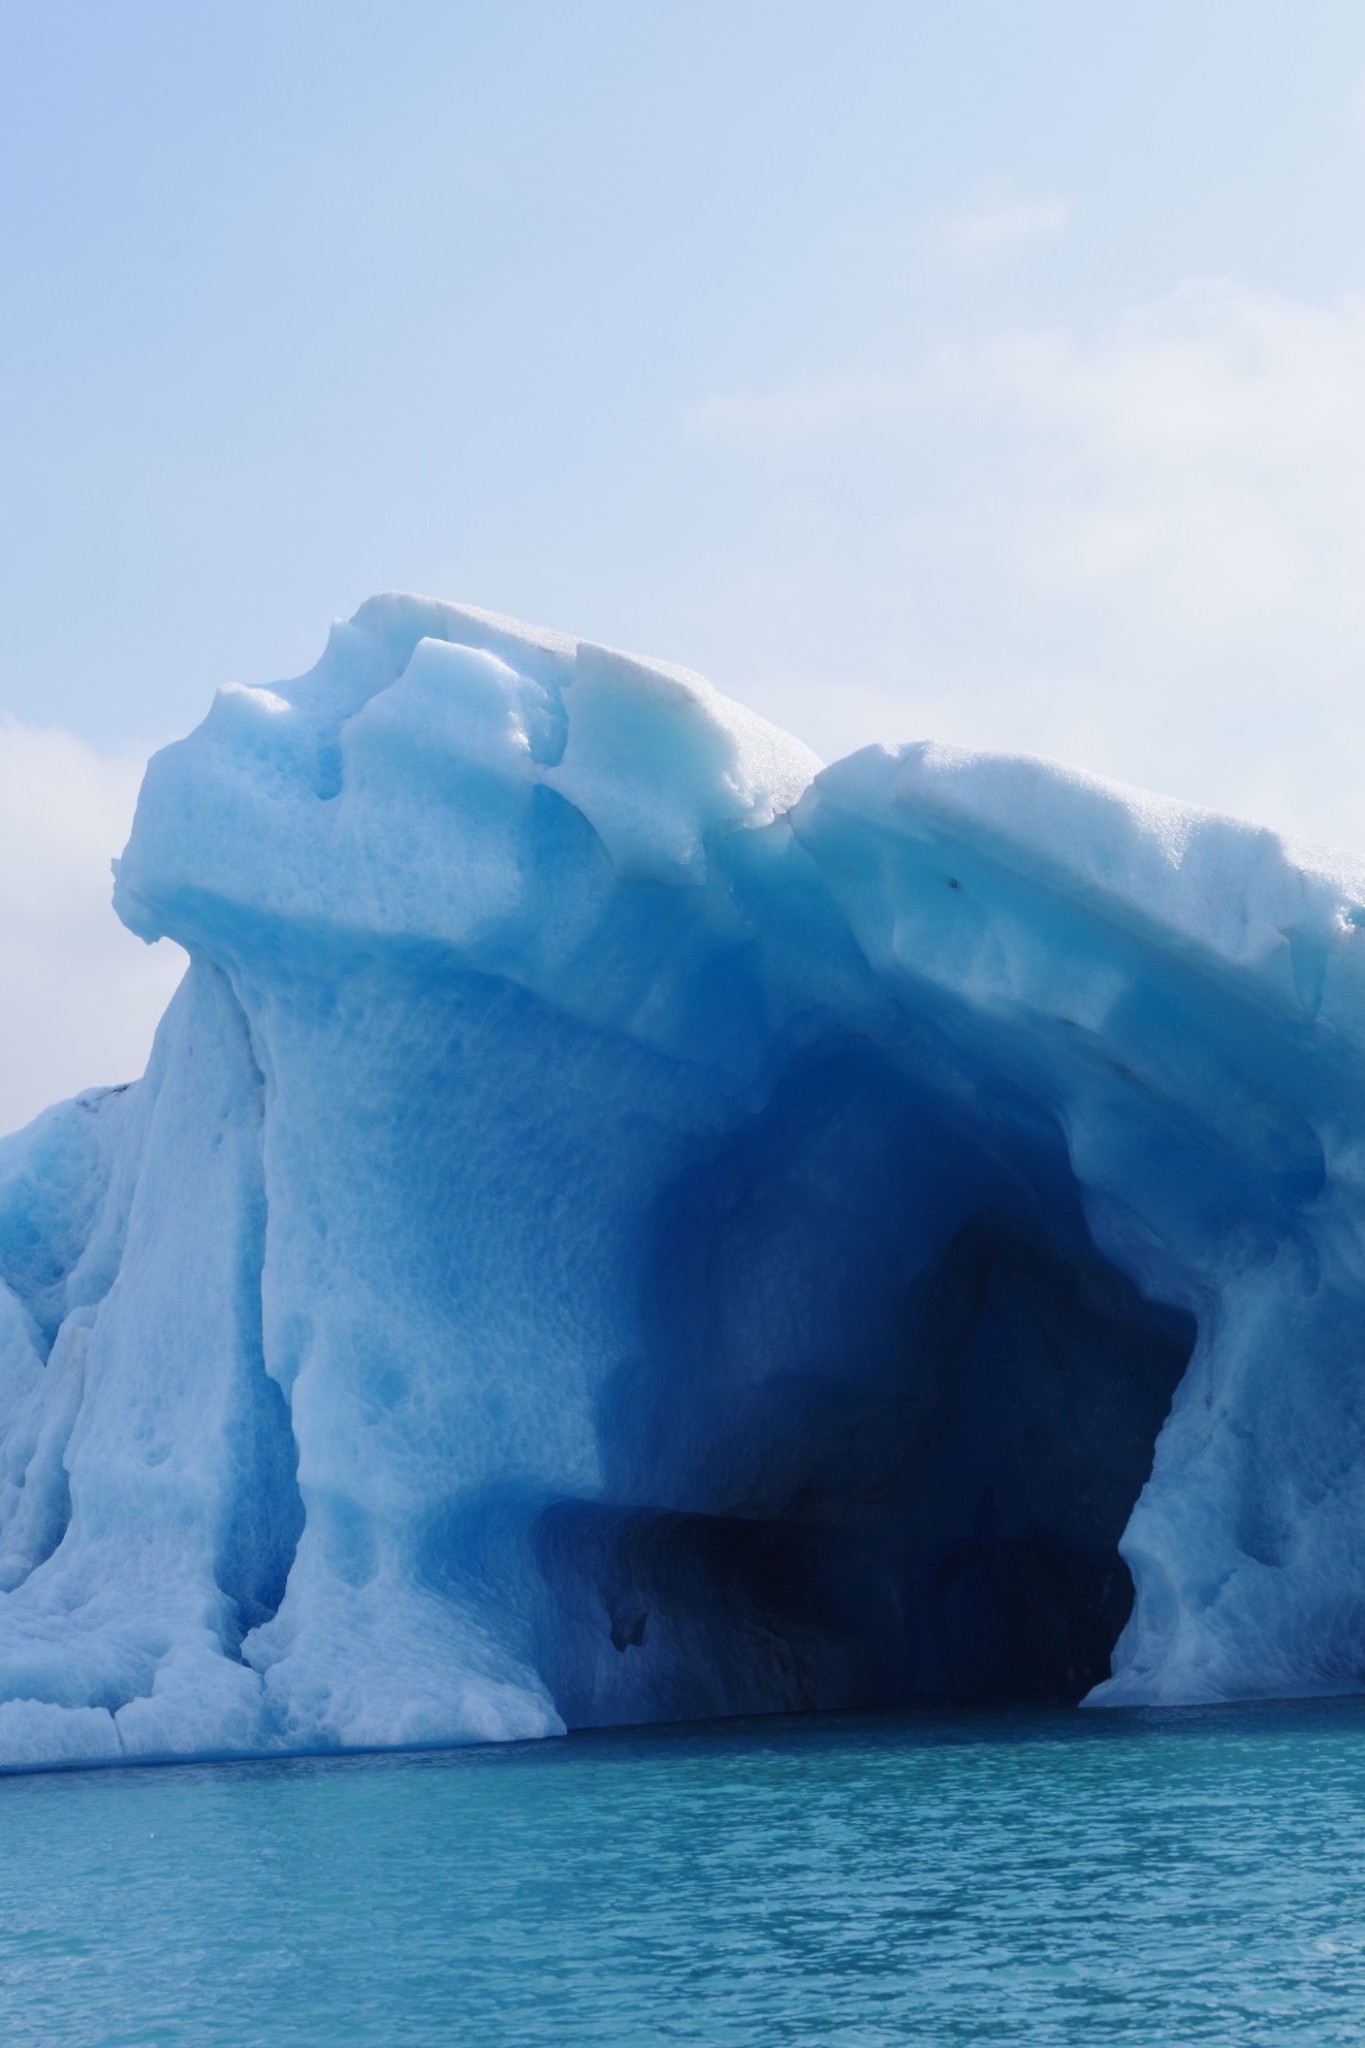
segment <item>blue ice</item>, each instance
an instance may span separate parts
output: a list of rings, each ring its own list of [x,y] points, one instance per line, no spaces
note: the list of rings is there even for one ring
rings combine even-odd
[[[200,729],[152,760],[115,890],[124,923],[191,955],[142,1080],[63,1103],[0,1144],[0,1763],[306,1751],[537,1736],[576,1726],[958,1696],[1182,1703],[1365,1686],[1365,908],[1365,865],[1038,761],[922,745],[865,751],[831,767],[691,674],[458,607],[387,596],[367,603],[301,680],[220,692]]]

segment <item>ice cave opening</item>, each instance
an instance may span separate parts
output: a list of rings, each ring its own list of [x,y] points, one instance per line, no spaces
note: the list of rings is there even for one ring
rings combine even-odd
[[[1094,1245],[1059,1128],[1046,1110],[981,1077],[954,1100],[867,1042],[849,1040],[794,1061],[762,1110],[674,1177],[643,1220],[646,1352],[623,1365],[600,1414],[608,1499],[556,1502],[538,1522],[537,1552],[550,1597],[542,1665],[568,1726],[744,1712],[891,1705],[922,1697],[1077,1700],[1105,1676],[1134,1593],[1117,1545],[1151,1469],[1155,1442],[1195,1343],[1194,1318],[1144,1296]]]

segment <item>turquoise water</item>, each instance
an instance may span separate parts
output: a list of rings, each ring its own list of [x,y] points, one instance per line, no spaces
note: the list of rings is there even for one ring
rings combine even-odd
[[[1365,1702],[1159,1714],[975,1713],[722,1724],[433,1755],[72,1773],[0,1779],[0,2035],[7,2044],[448,2044],[613,2048],[660,2043],[879,2048],[884,2044],[1078,2045],[1365,2043]]]

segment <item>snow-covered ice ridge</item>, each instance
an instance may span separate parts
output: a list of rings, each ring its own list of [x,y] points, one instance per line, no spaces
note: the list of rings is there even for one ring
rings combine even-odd
[[[690,674],[432,601],[371,601],[298,683],[221,692],[201,728],[151,762],[115,900],[134,932],[180,940],[193,961],[140,1082],[57,1106],[0,1147],[0,1763],[311,1750],[544,1735],[571,1726],[979,1693],[1169,1703],[1360,1688],[1365,1681],[1365,868],[1259,830],[1038,763],[922,745],[865,751],[830,768]]]

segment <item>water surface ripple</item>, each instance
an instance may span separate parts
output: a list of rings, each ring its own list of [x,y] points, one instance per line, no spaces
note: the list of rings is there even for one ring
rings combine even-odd
[[[719,2048],[878,2048],[996,2043],[1008,2048],[1365,2043],[1365,1701],[1159,1713],[937,1713],[724,1724],[430,1755],[80,1772],[0,1779],[0,2030],[6,2043],[140,2048],[160,2043],[578,2048],[674,2043]]]

